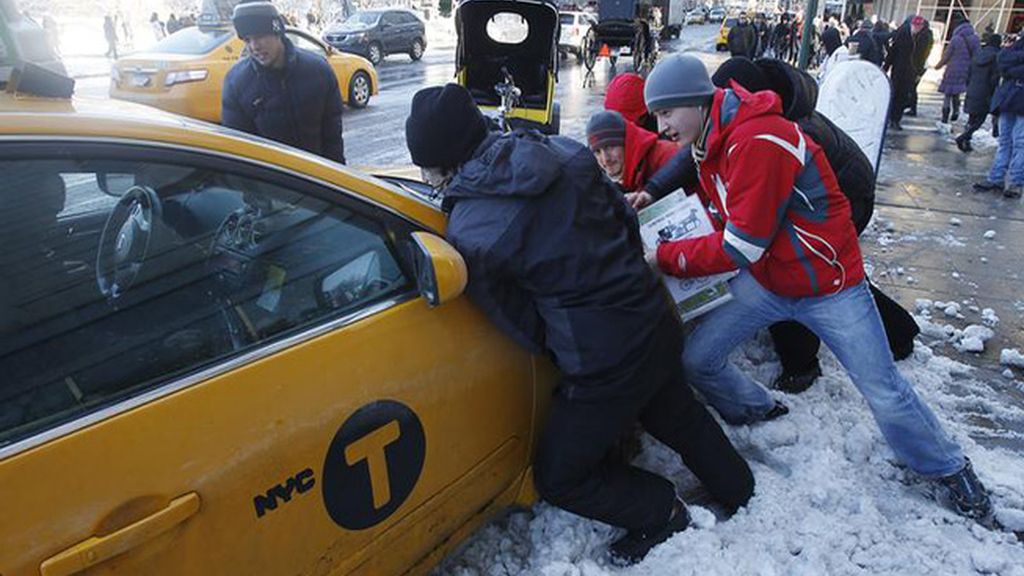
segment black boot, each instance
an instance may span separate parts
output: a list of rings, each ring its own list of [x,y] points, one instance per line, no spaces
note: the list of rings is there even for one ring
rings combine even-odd
[[[975,192],[1003,192],[1003,186],[998,183],[991,182],[987,181],[974,183],[972,186]]]
[[[977,520],[985,519],[991,515],[992,509],[988,491],[975,474],[971,462],[967,458],[964,468],[954,474],[936,480],[942,492],[944,497],[958,514]]]
[[[945,124],[949,124],[950,109],[948,108],[942,108],[941,119],[941,123]]]
[[[816,359],[812,367],[801,372],[788,372],[784,370],[773,382],[773,387],[784,392],[792,394],[798,394],[807,390],[822,374],[820,365]]]
[[[640,562],[656,546],[664,542],[677,533],[686,529],[691,521],[686,505],[678,498],[675,502],[671,516],[664,526],[659,529],[647,532],[641,531],[631,531],[609,546],[609,555],[612,563],[621,567],[628,566]]]

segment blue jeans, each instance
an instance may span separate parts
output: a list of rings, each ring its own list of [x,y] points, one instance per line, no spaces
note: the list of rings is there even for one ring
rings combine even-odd
[[[1000,184],[1004,184],[1008,172],[1011,187],[1024,185],[1024,119],[1017,115],[1003,112],[999,117],[999,137],[997,151],[988,176],[988,181]]]
[[[863,282],[833,295],[817,297],[790,298],[777,295],[762,287],[748,271],[743,271],[729,283],[733,300],[708,313],[686,340],[683,355],[684,370],[689,381],[730,424],[742,424],[757,421],[773,407],[774,400],[766,389],[753,381],[728,360],[729,353],[761,329],[781,320],[795,320],[811,329],[832,351],[845,368],[854,384],[865,398],[885,438],[899,459],[917,473],[929,477],[945,476],[959,471],[966,463],[960,447],[949,438],[930,409],[923,403],[909,383],[899,372],[892,358],[885,332],[867,283]]]

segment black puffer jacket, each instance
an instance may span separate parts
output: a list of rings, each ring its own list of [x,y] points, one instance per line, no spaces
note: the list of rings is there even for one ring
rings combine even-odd
[[[823,148],[827,159],[835,174],[841,189],[850,202],[853,222],[858,234],[862,232],[869,222],[873,213],[875,190],[875,173],[871,162],[853,139],[815,109],[818,92],[817,83],[810,75],[781,60],[763,58],[754,61],[766,77],[771,90],[780,95],[783,105],[783,116],[797,122],[802,130]],[[680,187],[691,192],[697,181],[695,164],[690,153],[690,148],[686,147],[670,162],[649,179],[645,190],[659,198]]]
[[[988,115],[992,97],[999,84],[1000,76],[997,64],[997,57],[999,53],[999,48],[994,46],[983,46],[981,50],[973,57],[966,95],[965,112],[972,115]]]

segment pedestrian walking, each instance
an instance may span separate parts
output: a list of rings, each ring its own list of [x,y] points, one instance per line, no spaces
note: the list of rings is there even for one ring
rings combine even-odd
[[[968,152],[972,150],[971,141],[974,133],[981,127],[988,116],[991,106],[991,99],[999,83],[999,71],[997,63],[997,58],[1002,40],[999,34],[991,33],[986,36],[983,46],[973,58],[969,78],[964,106],[965,111],[968,115],[968,123],[963,133],[956,138],[956,145],[962,152]]]
[[[974,190],[981,192],[1000,191],[1008,198],[1020,198],[1024,179],[1024,58],[1024,35],[1011,46],[1002,50],[997,57],[997,62],[1002,81],[992,96],[991,112],[999,114],[999,136],[998,147],[986,181],[974,184]],[[1009,184],[1004,187],[1008,178]]]
[[[737,24],[730,29],[727,38],[727,46],[732,56],[743,56],[749,58],[753,58],[757,45],[757,33],[754,27],[751,25],[746,13],[741,13],[738,18]]]
[[[644,95],[665,133],[693,146],[700,173],[700,198],[713,207],[719,221],[718,232],[697,238],[661,243],[655,257],[661,271],[674,277],[698,277],[735,270],[740,272],[730,283],[731,300],[701,317],[684,344],[683,361],[686,377],[730,424],[747,424],[785,416],[787,409],[728,360],[731,352],[759,330],[779,321],[795,320],[811,329],[833,351],[869,405],[882,433],[897,457],[915,472],[934,481],[958,513],[974,518],[988,518],[992,512],[989,495],[959,448],[895,366],[878,312],[865,279],[863,263],[847,199],[840,190],[822,149],[793,122],[783,117],[780,97],[772,91],[750,93],[735,83],[731,89],[716,89],[699,59],[688,55],[675,55],[661,61],[648,78]]]
[[[149,20],[152,31],[156,40],[159,41],[166,37],[167,33],[164,23],[160,21],[157,12],[153,12]]]
[[[940,61],[936,64],[936,69],[946,68],[939,86],[938,91],[944,95],[943,101],[941,122],[947,125],[950,121],[956,122],[959,117],[961,102],[961,95],[966,92],[968,77],[970,73],[972,59],[981,49],[980,42],[970,22],[965,21],[955,28],[952,38],[944,51]]]
[[[174,13],[171,13],[168,18],[166,24],[166,32],[168,35],[173,34],[182,28],[182,24],[175,15]]]
[[[917,85],[925,70],[927,57],[932,45],[932,36],[925,19],[919,15],[909,18],[894,34],[883,70],[891,73],[892,96],[890,102],[889,122],[892,129],[902,130],[901,122],[905,109],[910,108],[909,115],[916,115]]]
[[[880,53],[880,59],[877,63],[880,67],[885,60],[887,55],[892,33],[891,33],[888,22],[880,19],[874,23],[872,30],[872,36]]]
[[[113,17],[109,14],[104,17],[104,34],[108,45],[108,49],[106,53],[107,58],[117,59],[118,57],[117,45],[118,41],[116,26]]]
[[[562,373],[539,444],[534,466],[534,481],[541,498],[565,510],[628,530],[608,548],[613,563],[637,563],[652,548],[688,526],[690,517],[671,480],[605,456],[637,420],[649,433],[672,449],[721,505],[732,511],[746,504],[755,484],[749,467],[683,379],[680,362],[681,326],[660,283],[645,264],[635,215],[583,145],[565,137],[546,136],[532,129],[489,134],[485,120],[465,87],[451,85],[423,89],[414,96],[405,130],[412,161],[423,169],[424,179],[440,190],[449,218],[445,235],[465,259],[469,275],[467,295],[503,331],[527,350],[551,357]]]
[[[342,102],[336,74],[322,56],[295,47],[285,34],[285,24],[274,6],[265,0],[236,5],[232,19],[237,35],[244,41],[249,54],[234,65],[225,77],[222,94],[222,122],[225,126],[261,136],[303,149],[340,163],[345,162],[342,132]]]
[[[867,61],[879,66],[883,65],[882,53],[876,43],[870,21],[864,20],[859,25],[856,32],[848,38],[847,43],[851,54],[856,54],[862,60]]]

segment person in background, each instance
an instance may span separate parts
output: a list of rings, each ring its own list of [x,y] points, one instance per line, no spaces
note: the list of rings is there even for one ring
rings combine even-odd
[[[167,36],[165,25],[160,20],[157,12],[153,12],[149,20],[154,36],[157,41],[161,40]]]
[[[174,13],[171,13],[168,18],[166,24],[166,28],[167,34],[173,34],[182,28],[181,22],[177,18]]]
[[[974,133],[982,126],[989,114],[992,97],[999,84],[1000,77],[997,62],[997,58],[1002,40],[999,34],[991,33],[986,35],[984,44],[977,54],[973,58],[968,82],[964,107],[968,117],[968,123],[963,133],[956,138],[956,145],[962,152],[968,152],[972,150],[971,141]],[[999,123],[996,118],[994,124]]]
[[[1024,181],[1024,35],[1011,46],[1002,50],[997,57],[997,62],[1002,81],[992,97],[991,112],[999,115],[999,141],[997,150],[986,181],[974,184],[974,190],[981,192],[1002,192],[1005,197],[1012,199],[1020,198]],[[1004,187],[1008,177],[1009,185]]]
[[[541,135],[538,131],[488,132],[487,124],[466,87],[450,84],[422,89],[415,94],[406,124],[406,139],[413,163],[422,168],[424,179],[443,195],[442,209],[449,214],[446,237],[465,259],[469,277],[466,294],[495,325],[526,350],[551,358],[563,376],[554,393],[534,463],[534,481],[539,495],[556,507],[627,530],[608,547],[615,564],[637,563],[654,547],[688,526],[690,517],[671,480],[606,456],[638,420],[649,433],[674,451],[721,505],[732,511],[746,504],[754,490],[752,471],[684,380],[679,360],[682,330],[661,284],[645,263],[636,216],[601,170],[586,147],[566,137]]]
[[[591,116],[586,129],[588,145],[604,172],[611,180],[619,185],[623,193],[643,193],[648,179],[675,156],[679,149],[674,143],[664,140],[660,140],[656,134],[643,129],[628,121],[617,111],[601,111]]]
[[[751,25],[746,13],[744,12],[739,15],[737,24],[730,29],[727,38],[727,46],[732,56],[744,56],[750,58],[754,57],[754,53],[757,46],[757,33],[754,27]]]
[[[272,3],[265,0],[239,4],[234,8],[232,20],[238,36],[244,41],[249,54],[234,65],[225,77],[222,94],[222,125],[281,142],[345,164],[342,131],[342,102],[336,75],[322,56],[295,47],[285,34],[284,21]]]
[[[958,121],[961,103],[961,95],[966,92],[973,56],[981,51],[980,42],[970,22],[965,20],[955,28],[952,38],[944,51],[940,60],[936,65],[936,69],[946,68],[939,86],[938,91],[944,95],[941,122],[945,124]]]
[[[728,90],[714,87],[701,60],[679,53],[662,60],[651,73],[645,87],[645,100],[665,133],[684,145],[692,143],[700,174],[700,198],[713,207],[718,221],[717,232],[697,238],[663,242],[650,257],[664,273],[681,279],[739,270],[730,283],[731,300],[702,316],[684,343],[683,362],[686,378],[730,424],[741,425],[778,418],[789,411],[729,360],[731,352],[771,323],[795,319],[811,329],[832,350],[868,404],[885,438],[899,460],[919,475],[932,480],[957,513],[976,519],[990,519],[992,508],[988,493],[957,443],[952,440],[895,365],[868,285],[849,205],[821,148],[794,123],[782,116],[781,97],[770,91],[751,93],[734,83]]]
[[[882,57],[882,53],[876,44],[869,20],[863,20],[858,27],[856,32],[848,38],[847,43],[850,49],[851,54],[856,54],[862,60],[881,66],[883,62]]]
[[[604,104],[604,109],[617,111],[628,121],[651,132],[657,133],[657,122],[648,112],[643,97],[644,78],[636,73],[629,72],[616,75],[608,85],[605,93]]]
[[[927,55],[931,48],[931,32],[927,29],[925,19],[919,15],[908,19],[894,34],[883,69],[891,74],[892,95],[890,102],[889,122],[892,129],[902,130],[901,122],[905,109],[912,108],[908,115],[916,115],[916,86],[925,70]]]
[[[880,53],[880,59],[877,63],[880,67],[887,57],[888,49],[892,34],[888,22],[880,19],[874,23],[872,30],[872,36]]]
[[[118,58],[117,46],[118,40],[116,27],[113,16],[109,14],[107,14],[104,19],[104,35],[109,48],[106,53],[106,57],[114,59]]]

